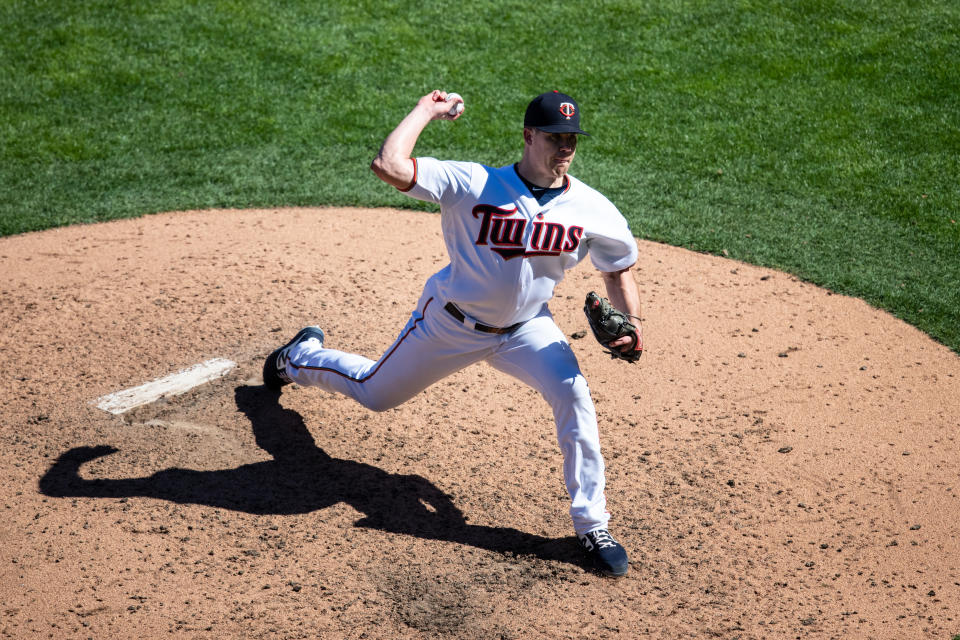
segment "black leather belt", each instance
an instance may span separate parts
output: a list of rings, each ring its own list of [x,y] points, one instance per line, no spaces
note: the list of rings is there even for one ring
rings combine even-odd
[[[484,325],[478,322],[473,329],[486,333],[497,334],[504,334],[512,332],[525,323],[519,322],[507,327],[501,328]],[[443,308],[460,322],[465,322],[465,316],[452,302],[448,302]]]

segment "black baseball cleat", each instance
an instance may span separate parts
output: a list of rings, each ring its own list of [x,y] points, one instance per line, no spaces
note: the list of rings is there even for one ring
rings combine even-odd
[[[286,367],[289,360],[289,352],[292,347],[311,338],[315,338],[319,340],[322,346],[324,339],[324,333],[319,327],[311,326],[300,330],[290,342],[272,352],[266,359],[263,369],[263,377],[264,385],[269,389],[276,391],[282,387],[293,382],[286,372]]]
[[[620,577],[627,574],[629,566],[627,554],[623,546],[614,539],[606,529],[601,529],[577,536],[582,549],[591,560],[595,568],[604,575],[612,577]]]

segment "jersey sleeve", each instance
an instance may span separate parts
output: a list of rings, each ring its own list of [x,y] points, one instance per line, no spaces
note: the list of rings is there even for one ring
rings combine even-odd
[[[458,200],[469,191],[473,174],[473,163],[450,161],[441,161],[430,157],[414,158],[415,173],[412,185],[404,193],[416,199],[443,205],[452,203]]]
[[[633,265],[638,260],[638,250],[636,241],[625,218],[611,203],[607,202],[603,212],[604,223],[598,227],[596,231],[588,234],[587,241],[588,250],[593,264],[598,270],[605,272],[619,271]]]

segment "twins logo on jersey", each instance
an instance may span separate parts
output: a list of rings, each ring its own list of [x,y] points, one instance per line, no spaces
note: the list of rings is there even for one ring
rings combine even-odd
[[[524,237],[528,220],[521,217],[511,217],[517,213],[517,208],[505,209],[489,205],[482,204],[474,207],[472,213],[475,218],[481,218],[481,224],[476,242],[477,246],[492,245],[491,250],[508,260],[515,257],[556,256],[566,252],[575,252],[579,246],[584,229],[579,226],[566,227],[556,222],[544,222],[542,213],[538,214],[532,224],[532,228],[528,242],[524,244]]]

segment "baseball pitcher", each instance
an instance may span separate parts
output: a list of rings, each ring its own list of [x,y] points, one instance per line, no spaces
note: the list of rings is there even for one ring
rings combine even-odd
[[[631,270],[637,259],[637,245],[624,217],[607,198],[568,173],[581,135],[579,106],[572,97],[555,91],[536,96],[526,109],[522,130],[523,150],[519,162],[495,168],[476,163],[412,156],[421,131],[434,119],[458,120],[464,113],[462,97],[435,90],[422,98],[385,140],[371,166],[377,177],[412,197],[438,204],[449,264],[428,279],[415,309],[395,341],[377,361],[325,347],[322,329],[308,326],[267,358],[263,372],[264,384],[274,390],[292,382],[345,394],[372,410],[381,411],[397,406],[444,377],[481,360],[540,391],[553,412],[574,529],[581,547],[600,572],[615,577],[628,573],[627,551],[608,532],[604,462],[600,449],[597,419],[588,384],[564,335],[555,322],[547,305],[564,273],[588,256],[601,273],[609,301],[592,293],[585,309],[595,334],[613,354],[634,362],[643,350],[639,295]]]

